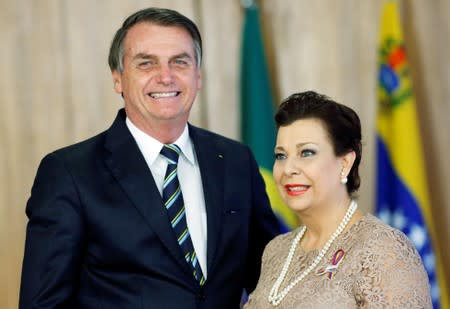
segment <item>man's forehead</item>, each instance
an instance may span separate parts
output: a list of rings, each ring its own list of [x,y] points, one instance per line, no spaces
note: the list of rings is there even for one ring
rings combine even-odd
[[[156,39],[163,40],[166,38],[175,36],[180,43],[183,41],[191,43],[193,46],[193,39],[189,31],[182,26],[174,25],[160,25],[155,23],[142,21],[134,25],[128,29],[124,39],[125,44],[135,42],[134,38],[137,36],[139,39],[151,36]]]
[[[135,25],[129,29],[125,38],[123,47],[126,55],[133,58],[137,55],[148,57],[168,56],[167,52],[174,53],[170,57],[185,53],[190,57],[194,57],[195,53],[194,41],[187,30],[178,26],[163,26],[151,23],[146,23],[142,22]]]
[[[159,56],[154,54],[143,52],[139,52],[135,54],[129,54],[128,56],[132,58],[133,59],[153,59],[157,60],[161,58],[176,59],[182,59],[180,58],[189,59],[194,59],[194,57],[188,53],[186,52],[184,52],[167,56]]]

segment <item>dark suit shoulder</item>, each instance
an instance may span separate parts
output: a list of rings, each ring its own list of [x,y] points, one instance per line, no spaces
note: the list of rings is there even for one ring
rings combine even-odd
[[[106,131],[105,131],[86,139],[64,147],[51,151],[58,156],[67,157],[71,157],[75,154],[89,152],[93,150],[98,148],[100,145],[104,145]]]
[[[249,149],[248,146],[238,141],[222,135],[202,128],[197,127],[189,123],[189,130],[191,137],[195,140],[196,138],[205,139],[219,146],[234,147],[245,149],[246,151]]]
[[[118,113],[110,128],[96,135],[79,142],[67,146],[54,151],[52,154],[63,160],[68,160],[74,162],[79,161],[83,162],[92,158],[105,154],[105,152],[120,148],[127,143],[133,142],[134,140],[125,123],[126,114],[122,108]]]

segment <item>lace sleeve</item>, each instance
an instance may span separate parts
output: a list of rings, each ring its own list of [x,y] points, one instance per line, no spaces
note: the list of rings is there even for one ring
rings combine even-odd
[[[418,253],[412,245],[408,238],[399,230],[380,230],[366,241],[362,257],[361,270],[361,275],[358,279],[355,286],[355,295],[360,308],[432,308],[431,299],[429,289],[428,278]]]

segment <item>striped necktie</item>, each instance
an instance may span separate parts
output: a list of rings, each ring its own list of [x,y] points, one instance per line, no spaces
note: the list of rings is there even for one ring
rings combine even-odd
[[[185,215],[185,210],[183,198],[177,174],[177,164],[181,150],[176,144],[169,144],[162,147],[161,154],[168,159],[168,164],[163,184],[163,201],[169,217],[170,222],[183,253],[186,261],[192,268],[194,277],[199,281],[200,285],[204,285],[205,280],[197,258],[189,232]]]

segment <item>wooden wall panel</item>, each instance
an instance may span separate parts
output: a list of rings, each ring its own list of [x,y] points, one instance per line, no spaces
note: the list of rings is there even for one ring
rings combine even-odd
[[[65,0],[0,0],[0,38],[3,44],[0,50],[0,102],[2,110],[0,116],[0,266],[0,308],[16,308],[26,220],[24,210],[36,169],[43,155],[57,148],[82,140],[107,128],[111,123],[117,111],[123,104],[121,98],[113,92],[111,77],[107,63],[109,45],[115,32],[126,16],[139,9],[150,6],[164,6],[178,10],[197,22],[202,31],[204,43],[203,74],[203,88],[193,107],[191,122],[234,138],[239,139],[239,63],[243,12],[239,1],[181,0],[136,0],[130,1],[112,0]],[[364,150],[361,174],[363,179],[360,195],[362,208],[370,212],[373,208],[375,110],[376,104],[376,54],[381,1],[365,0],[276,0],[261,0],[263,27],[278,102],[293,92],[312,89],[322,92],[354,108],[360,115],[363,125]],[[428,176],[431,183],[431,194],[436,227],[440,229],[439,242],[444,251],[446,269],[450,269],[450,189],[450,162],[447,158],[450,148],[449,126],[450,104],[450,24],[447,14],[450,10],[450,2],[446,0],[427,1],[407,0],[401,2],[407,48],[412,68],[423,133]]]
[[[446,267],[444,267],[448,278],[450,278],[450,232],[449,226],[450,222],[450,161],[447,156],[450,151],[449,119],[450,115],[450,63],[449,59],[450,51],[450,23],[448,19],[448,12],[450,12],[450,1],[441,0],[428,3],[421,1],[403,1],[406,44],[413,65],[412,67],[414,87],[416,94],[425,159],[429,184],[431,204],[434,215],[433,219],[437,233],[437,237]],[[450,279],[446,282],[450,286]]]
[[[239,74],[240,58],[240,51],[243,9],[234,1],[201,1],[201,21],[200,25],[203,36],[204,46],[203,81],[202,98],[204,102],[204,106],[202,124],[219,133],[236,139],[240,138]]]
[[[362,119],[364,144],[361,171],[362,183],[360,191],[360,206],[367,211],[372,211],[373,189],[372,174],[373,176],[374,127],[376,68],[376,57],[379,2],[369,1],[334,1],[321,0],[313,2],[281,0],[276,2],[270,1],[265,1],[264,14],[266,20],[271,20],[274,48],[276,57],[277,81],[279,89],[280,100],[295,92],[311,89],[326,94],[339,101],[350,106],[356,110]]]
[[[12,187],[11,184],[17,177],[17,167],[21,163],[12,158],[17,157],[18,147],[13,147],[17,132],[12,131],[15,125],[17,105],[15,87],[16,81],[13,77],[14,65],[12,61],[15,50],[12,48],[0,48],[0,68],[3,74],[0,74],[0,99],[2,110],[0,114],[0,275],[3,280],[0,280],[0,307],[9,308],[13,308],[15,295],[15,284],[18,282],[16,277],[11,278],[12,270],[18,274],[18,269],[14,264],[14,258],[17,258],[17,250],[14,251],[13,242],[23,242],[23,233],[19,232],[20,228],[14,231],[12,227],[9,223],[11,219],[11,213],[14,208],[12,190],[18,190],[18,186]],[[16,7],[4,3],[0,3],[0,38],[5,46],[14,46],[17,34],[17,29],[14,23],[14,17],[16,14]],[[18,195],[22,192],[16,192]]]

